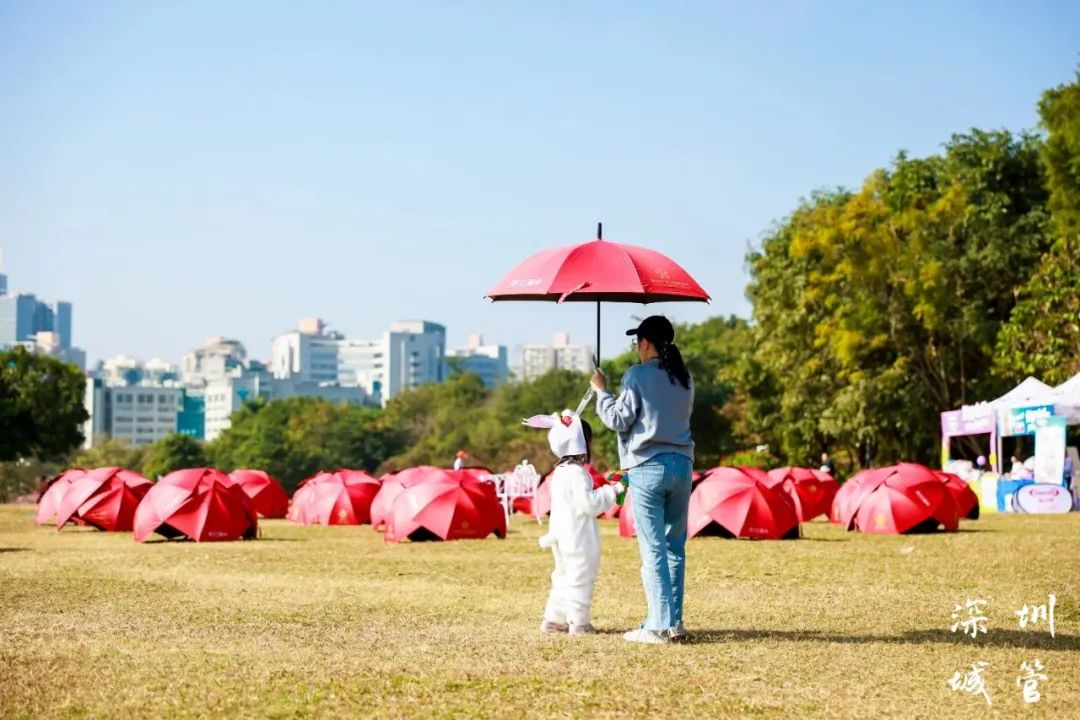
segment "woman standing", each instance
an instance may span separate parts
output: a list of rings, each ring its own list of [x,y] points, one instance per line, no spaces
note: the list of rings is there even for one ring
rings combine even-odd
[[[689,428],[694,395],[693,380],[674,341],[674,328],[664,316],[649,316],[631,331],[640,363],[629,369],[622,379],[618,398],[608,392],[604,374],[597,369],[591,381],[597,392],[597,414],[605,426],[617,432],[621,468],[627,471],[633,496],[633,510],[642,561],[642,577],[649,614],[640,627],[623,635],[627,641],[658,644],[687,638],[683,620],[683,600],[688,507],[690,494],[694,444]]]

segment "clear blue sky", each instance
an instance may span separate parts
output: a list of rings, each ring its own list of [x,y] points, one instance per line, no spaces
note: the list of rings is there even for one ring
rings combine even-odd
[[[1071,79],[1080,60],[1080,4],[1073,2],[616,2],[602,3],[518,2],[285,3],[281,2],[34,2],[0,2],[0,241],[12,290],[75,302],[75,340],[94,359],[118,353],[175,360],[212,333],[240,337],[254,357],[268,357],[271,339],[303,316],[319,315],[351,337],[375,337],[395,318],[424,318],[446,323],[452,346],[474,331],[507,345],[546,341],[557,329],[591,341],[594,318],[590,305],[488,304],[481,295],[518,261],[544,247],[589,240],[599,219],[609,239],[654,247],[685,265],[714,298],[713,304],[655,306],[678,319],[696,321],[711,314],[746,313],[744,251],[815,187],[856,184],[902,148],[919,155],[935,152],[951,133],[971,128],[1034,128],[1040,91]],[[624,348],[628,313],[642,314],[641,305],[607,305],[604,355]]]

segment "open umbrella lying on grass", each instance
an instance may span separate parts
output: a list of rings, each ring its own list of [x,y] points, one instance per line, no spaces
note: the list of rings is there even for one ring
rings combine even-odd
[[[176,471],[167,475],[151,487],[136,510],[134,521],[134,534],[136,541],[143,542],[154,532],[170,539],[185,536],[194,541],[223,541],[253,538],[257,535],[257,516],[250,500],[241,487],[220,471],[212,468],[195,468]]]
[[[980,511],[979,504],[979,497],[966,481],[954,474],[942,471],[934,470],[933,472],[943,481],[952,496],[957,508],[960,518],[975,520],[979,518]]]
[[[294,495],[288,519],[300,524],[343,525],[359,525],[371,522],[371,505],[381,486],[380,481],[364,471],[341,469],[329,472],[321,472],[304,481]]]
[[[451,470],[445,471],[442,477],[430,477],[404,488],[394,499],[386,520],[384,537],[387,541],[398,542],[405,539],[420,540],[481,539],[493,534],[500,538],[506,536],[506,516],[492,483],[480,481]]]
[[[768,471],[766,483],[771,487],[782,490],[790,496],[795,504],[799,522],[806,522],[820,515],[828,515],[839,485],[828,473],[817,469],[790,467],[783,467]]]
[[[873,534],[896,534],[933,531],[940,526],[947,531],[956,531],[960,515],[952,494],[941,477],[925,466],[912,463],[902,463],[897,465],[869,470],[859,477],[857,486],[842,496],[839,492],[836,499],[843,504],[836,512],[841,523],[849,530],[854,529]]]
[[[106,467],[92,470],[73,480],[63,498],[56,522],[58,530],[69,522],[78,522],[106,531],[120,531],[127,532],[133,530],[135,510],[154,483],[137,473],[117,467]]]
[[[39,499],[34,522],[38,525],[50,524],[54,522],[59,512],[63,499],[74,480],[85,475],[86,470],[82,468],[71,468],[63,472],[52,482]]]
[[[456,478],[465,476],[461,470],[455,471],[433,466],[422,465],[405,469],[394,473],[384,475],[381,479],[381,486],[371,505],[371,523],[374,530],[381,532],[385,530],[386,521],[394,500],[405,488],[430,480],[437,480],[445,477],[444,472],[457,473]]]
[[[711,471],[693,490],[689,502],[688,533],[690,537],[701,535],[761,539],[783,539],[799,537],[800,527],[794,501],[783,490],[769,486],[769,479],[764,470],[748,467],[732,468],[722,467]]]
[[[265,518],[285,518],[289,508],[289,498],[280,482],[265,471],[248,469],[238,469],[229,474],[230,478],[239,485],[251,500],[254,508],[259,516]]]

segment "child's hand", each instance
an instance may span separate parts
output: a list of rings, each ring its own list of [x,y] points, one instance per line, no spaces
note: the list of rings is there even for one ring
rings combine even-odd
[[[609,485],[614,488],[615,494],[618,495],[622,494],[627,490],[626,486],[620,481],[609,482]]]

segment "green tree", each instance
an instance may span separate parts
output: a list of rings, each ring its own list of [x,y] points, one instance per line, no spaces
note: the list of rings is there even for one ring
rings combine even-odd
[[[109,438],[89,449],[82,450],[76,454],[72,464],[77,467],[91,468],[106,467],[120,467],[137,472],[142,472],[146,448],[133,446],[127,439]]]
[[[155,442],[146,449],[142,470],[144,475],[151,480],[155,480],[176,470],[187,468],[205,467],[208,463],[206,454],[201,443],[190,436],[179,433],[173,433]]]
[[[261,400],[249,403],[232,417],[231,427],[207,446],[207,452],[216,467],[229,471],[239,468],[260,468],[278,478],[289,491],[301,481],[319,471],[346,467],[374,472],[385,459],[401,451],[403,432],[387,423],[381,410],[332,402],[318,397],[292,397],[268,402]]]
[[[32,457],[47,460],[62,459],[83,441],[81,426],[88,418],[84,406],[85,378],[77,367],[47,356],[29,352],[20,346],[0,353],[0,462]]]
[[[773,378],[757,378],[779,393],[777,401],[756,408],[771,414],[777,447],[789,461],[803,463],[821,451],[842,449],[847,458],[883,462],[901,459],[931,460],[936,457],[937,412],[998,393],[1003,382],[991,374],[996,336],[1016,302],[1016,291],[1034,270],[1051,241],[1044,232],[1046,196],[1036,137],[976,131],[953,137],[942,155],[917,160],[900,154],[890,169],[872,173],[858,193],[835,191],[816,194],[767,237],[760,250],[748,256],[752,277],[749,292],[758,326],[755,362]]]
[[[1039,105],[1041,121],[1048,136],[1040,151],[1045,168],[1053,230],[1056,237],[1054,247],[1043,256],[1031,278],[1019,292],[1016,307],[998,339],[997,375],[1014,381],[1025,375],[1035,375],[1054,385],[1080,371],[1080,71],[1074,82],[1046,91]]]

